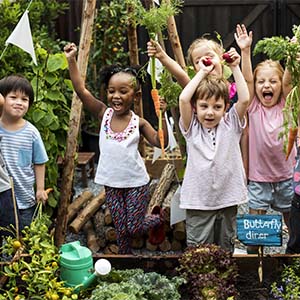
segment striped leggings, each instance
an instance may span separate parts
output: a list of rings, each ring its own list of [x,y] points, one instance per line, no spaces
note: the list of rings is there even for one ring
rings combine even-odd
[[[119,254],[128,254],[132,253],[131,248],[131,240],[133,236],[141,235],[147,232],[151,228],[160,224],[160,219],[158,215],[146,215],[145,216],[149,201],[149,184],[143,185],[145,186],[130,188],[114,188],[105,186],[106,202],[110,210],[117,234],[117,241],[119,248]]]

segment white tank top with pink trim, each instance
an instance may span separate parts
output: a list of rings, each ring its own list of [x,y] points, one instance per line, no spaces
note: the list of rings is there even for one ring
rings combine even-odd
[[[109,107],[105,112],[102,120],[99,139],[100,155],[96,173],[95,182],[102,185],[119,188],[138,187],[147,184],[150,179],[143,160],[138,150],[138,146],[140,137],[139,128],[139,117],[131,111],[131,119],[125,130],[121,132],[113,132],[110,125],[114,110]]]

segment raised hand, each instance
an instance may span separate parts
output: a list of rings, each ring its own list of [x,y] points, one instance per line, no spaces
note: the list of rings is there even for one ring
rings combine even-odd
[[[75,44],[74,43],[71,43],[67,44],[64,48],[64,52],[65,54],[67,59],[76,57],[77,52],[77,48]]]
[[[249,33],[248,33],[246,28],[244,24],[238,24],[236,27],[236,32],[234,35],[236,42],[241,50],[245,49],[246,48],[251,47],[252,42],[253,38],[253,34],[251,30]]]

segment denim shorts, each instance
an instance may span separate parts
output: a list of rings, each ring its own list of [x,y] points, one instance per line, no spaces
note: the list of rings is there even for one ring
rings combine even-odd
[[[291,207],[291,202],[293,198],[294,194],[293,187],[293,178],[287,180],[279,182],[272,183],[262,182],[249,181],[248,187],[248,191],[249,207],[256,210],[267,210],[271,208],[276,211],[283,212],[289,212]]]

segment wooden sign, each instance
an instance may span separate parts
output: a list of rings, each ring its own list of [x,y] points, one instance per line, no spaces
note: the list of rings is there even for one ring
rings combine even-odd
[[[237,215],[237,232],[238,238],[243,244],[248,245],[275,246],[282,246],[282,219],[281,215],[248,215]]]

